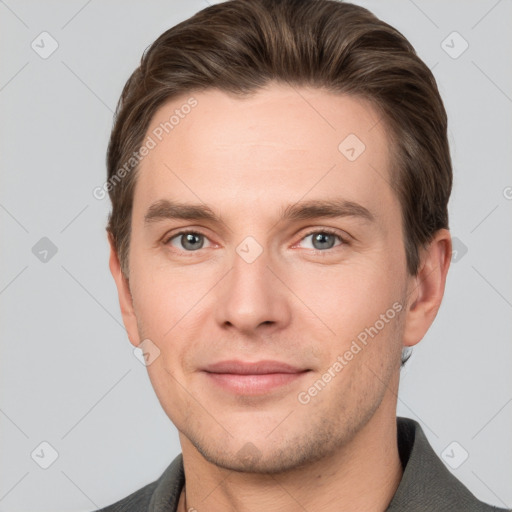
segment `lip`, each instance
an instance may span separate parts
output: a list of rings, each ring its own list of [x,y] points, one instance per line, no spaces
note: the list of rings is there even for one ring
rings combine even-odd
[[[266,360],[254,362],[246,362],[234,360],[223,361],[209,365],[202,370],[210,381],[226,391],[241,395],[258,395],[265,394],[294,382],[301,378],[310,369],[303,369],[282,362],[276,361]]]
[[[294,373],[299,373],[305,370],[282,362],[270,360],[264,360],[253,362],[247,362],[236,360],[226,360],[209,365],[203,369],[210,373],[225,374],[258,375],[276,373],[285,373],[289,374]]]

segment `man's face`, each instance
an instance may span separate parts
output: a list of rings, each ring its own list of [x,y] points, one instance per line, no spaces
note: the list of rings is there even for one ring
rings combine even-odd
[[[190,96],[172,100],[158,110],[147,133],[158,143],[142,161],[135,190],[131,230],[129,282],[137,326],[127,327],[133,344],[149,338],[161,353],[147,368],[162,407],[179,430],[183,449],[196,449],[208,460],[226,468],[273,473],[324,457],[347,443],[378,411],[394,415],[403,326],[401,308],[405,309],[408,283],[400,206],[390,183],[390,153],[385,127],[374,110],[361,100],[313,89],[272,86],[245,100],[214,90],[193,94],[198,104],[158,141],[154,134]],[[152,205],[162,201],[210,208],[219,220],[204,218],[167,218]],[[339,217],[301,208],[321,201],[340,208]],[[290,365],[287,369],[246,364],[264,361]]]

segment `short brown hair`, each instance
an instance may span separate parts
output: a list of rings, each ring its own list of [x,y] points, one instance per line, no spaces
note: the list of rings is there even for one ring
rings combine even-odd
[[[419,269],[419,249],[428,244],[437,230],[448,227],[448,202],[452,185],[452,170],[447,134],[447,115],[433,75],[403,34],[362,7],[334,0],[233,0],[208,7],[163,33],[144,53],[140,64],[127,81],[118,104],[107,154],[109,193],[112,204],[107,230],[115,245],[125,277],[129,276],[128,259],[133,199],[138,167],[134,160],[127,170],[126,164],[141,146],[153,115],[163,103],[179,95],[214,88],[243,97],[256,92],[271,81],[298,86],[312,86],[369,100],[387,128],[392,150],[391,183],[400,202],[408,272],[415,276]],[[118,171],[124,168],[121,179]]]

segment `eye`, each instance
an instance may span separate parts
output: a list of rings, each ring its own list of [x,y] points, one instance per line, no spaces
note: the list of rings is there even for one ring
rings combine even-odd
[[[181,231],[167,238],[164,242],[165,245],[169,245],[181,251],[188,252],[194,252],[211,245],[207,237],[201,233],[193,231]],[[348,244],[348,243],[340,234],[335,231],[323,228],[325,229],[318,229],[309,233],[302,238],[299,244],[305,240],[312,239],[308,248],[322,252],[338,246]],[[336,239],[340,242],[336,244]],[[210,245],[205,246],[205,242]]]
[[[167,245],[168,244],[180,250],[184,250],[187,252],[193,252],[198,250],[204,248],[205,240],[208,240],[206,236],[200,233],[191,231],[182,231],[168,238],[164,243]]]
[[[301,242],[311,237],[311,241],[312,249],[317,250],[324,251],[340,245],[343,245],[347,243],[341,235],[334,231],[325,229],[320,230],[312,231],[302,238]],[[337,238],[340,242],[336,246],[335,243]]]

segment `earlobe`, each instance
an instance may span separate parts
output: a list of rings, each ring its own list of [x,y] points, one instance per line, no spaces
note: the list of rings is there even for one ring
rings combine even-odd
[[[119,302],[124,324],[130,341],[134,346],[138,346],[140,341],[138,333],[136,317],[134,309],[132,296],[128,280],[122,272],[119,257],[110,232],[108,237],[110,248],[109,267],[117,288]]]
[[[416,276],[411,277],[408,294],[403,341],[403,346],[412,346],[418,343],[424,336],[432,324],[440,307],[444,293],[447,274],[451,259],[452,246],[450,232],[444,228],[437,232],[428,247],[422,250],[420,268]]]

